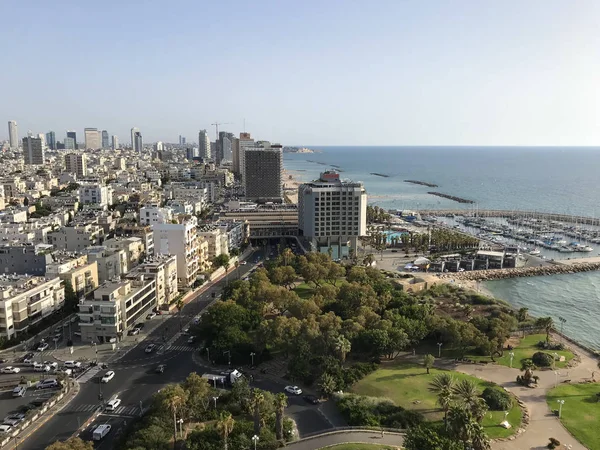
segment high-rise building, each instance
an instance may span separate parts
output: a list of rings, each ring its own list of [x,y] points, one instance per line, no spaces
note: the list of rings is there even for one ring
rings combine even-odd
[[[186,137],[181,135],[179,135],[179,145],[185,145],[186,143]]]
[[[164,143],[161,141],[159,141],[154,144],[154,150],[157,151],[164,151]]]
[[[9,144],[11,149],[13,150],[17,150],[19,146],[18,131],[17,122],[12,120],[8,122],[9,138]]]
[[[38,137],[29,136],[24,138],[23,139],[22,144],[23,148],[24,164],[27,165],[45,165],[45,157],[43,145],[42,140]]]
[[[103,149],[108,149],[110,146],[109,139],[109,135],[107,131],[108,130],[102,130],[101,135],[101,144]]]
[[[115,135],[113,135],[112,138],[112,150],[115,150],[120,147],[119,146],[118,137]]]
[[[46,149],[47,148],[46,141],[46,137],[44,133],[38,133],[37,136],[41,141],[42,143],[42,148]]]
[[[82,154],[72,153],[65,155],[65,166],[66,172],[73,173],[77,175],[78,179],[84,178],[87,174],[87,170],[86,155]]]
[[[244,186],[245,168],[245,149],[254,146],[254,139],[252,139],[250,133],[244,133],[240,133],[240,137],[233,150],[238,152],[237,157],[234,153],[234,171],[240,175],[242,183]],[[235,166],[237,158],[237,172]]]
[[[283,196],[282,180],[283,158],[282,147],[278,144],[271,144],[267,142],[262,142],[260,146],[248,147],[245,148],[245,193],[247,199],[262,202],[282,202]]]
[[[73,140],[74,145],[73,149],[77,149],[78,148],[77,141],[76,132],[67,130],[66,136],[68,137],[66,138],[72,138]],[[68,148],[65,140],[65,149],[67,149]]]
[[[75,150],[76,148],[76,143],[72,137],[66,137],[64,140],[64,146],[63,144],[64,149],[69,150]]]
[[[49,131],[46,135],[46,143],[48,148],[52,150],[56,150],[56,139],[55,132],[53,131]]]
[[[84,131],[85,145],[85,149],[90,149],[95,150],[101,148],[101,143],[100,134],[97,128],[85,128]]]
[[[331,249],[333,259],[348,257],[350,248],[356,251],[359,237],[366,235],[366,216],[367,196],[363,183],[340,180],[338,173],[331,171],[321,173],[320,180],[300,185],[298,189],[298,226],[300,234],[309,239],[313,251],[327,252]]]
[[[139,129],[135,127],[134,126],[131,130],[131,143],[132,149],[136,152],[141,153],[143,148],[142,135]]]
[[[205,161],[211,159],[211,144],[210,139],[206,130],[200,130],[199,135],[199,156]]]
[[[224,161],[233,162],[232,147],[232,143],[234,136],[232,133],[221,131],[217,142],[217,153],[215,159],[216,164],[219,165]]]

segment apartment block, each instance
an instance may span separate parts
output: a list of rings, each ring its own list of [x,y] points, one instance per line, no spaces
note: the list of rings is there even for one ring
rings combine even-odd
[[[54,245],[56,249],[81,252],[90,246],[101,245],[104,238],[104,232],[103,228],[95,224],[84,224],[60,228],[59,230],[47,234],[48,244]]]
[[[96,261],[88,262],[88,255],[81,255],[76,257],[63,257],[55,256],[55,260],[51,263],[47,264],[46,269],[46,277],[57,277],[70,283],[75,293],[80,297],[84,296],[95,289],[99,285],[98,270]]]
[[[98,275],[98,279],[99,283],[103,283],[112,279],[122,277],[120,276],[128,272],[129,268],[127,254],[124,249],[116,248],[109,248],[105,246],[94,246],[84,250],[88,257],[88,261],[97,263]]]
[[[79,187],[79,194],[80,202],[85,205],[95,205],[104,209],[113,204],[113,190],[112,186],[106,186],[98,184],[86,184]]]
[[[160,207],[159,204],[149,204],[140,208],[139,215],[139,224],[143,226],[150,226],[152,225],[171,222],[173,218],[173,209],[166,207]]]
[[[140,272],[152,278],[156,281],[156,292],[157,306],[159,307],[168,305],[176,299],[178,294],[177,258],[173,255],[158,255],[149,258],[124,277],[126,278],[137,277]]]
[[[228,239],[226,231],[214,225],[207,225],[200,228],[198,235],[208,242],[208,257],[211,262],[216,257],[222,254],[229,254]]]

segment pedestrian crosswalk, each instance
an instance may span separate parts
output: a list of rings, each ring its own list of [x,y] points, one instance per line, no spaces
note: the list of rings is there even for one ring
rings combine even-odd
[[[174,345],[167,347],[167,351],[173,351],[190,352],[194,351],[194,348],[190,346],[181,345],[177,346],[172,346]]]
[[[98,366],[95,366],[90,368],[87,372],[83,373],[80,377],[77,378],[78,383],[82,384],[87,382],[95,377],[102,369]]]
[[[132,405],[130,406],[120,406],[114,411],[110,411],[110,414],[119,415],[139,415],[140,409],[139,405]],[[75,405],[68,407],[67,412],[92,412],[97,411],[100,407],[100,403],[96,404],[85,404]]]

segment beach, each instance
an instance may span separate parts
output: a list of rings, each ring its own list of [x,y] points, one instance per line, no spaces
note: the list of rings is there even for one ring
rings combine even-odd
[[[298,200],[298,189],[299,185],[303,183],[300,172],[296,171],[288,170],[284,169],[282,172],[282,181],[284,189],[284,193],[292,204],[297,204]]]

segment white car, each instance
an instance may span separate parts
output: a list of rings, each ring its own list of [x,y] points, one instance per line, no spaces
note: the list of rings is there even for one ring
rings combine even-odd
[[[64,364],[65,367],[70,369],[79,368],[81,367],[81,362],[77,361],[66,361]]]
[[[114,378],[115,374],[115,372],[113,371],[109,371],[102,377],[101,382],[103,383],[107,383]]]
[[[115,411],[117,408],[121,403],[121,399],[117,398],[110,400],[107,404],[105,409],[108,411]]]
[[[302,394],[302,390],[297,386],[287,386],[283,389],[288,393],[296,395],[300,395]]]
[[[58,364],[57,362],[49,361],[44,361],[44,363],[43,364],[48,366],[53,370],[57,370],[58,368]]]
[[[71,377],[73,373],[72,369],[71,369],[66,368],[61,371],[61,372],[65,374],[65,375]]]
[[[0,426],[0,432],[3,433],[7,433],[11,431],[12,427],[11,425],[3,424],[1,425]]]
[[[149,344],[145,349],[145,353],[151,353],[155,350],[156,346],[155,344]]]
[[[0,370],[1,373],[13,373],[11,374],[19,373],[21,369],[18,367],[8,366],[1,369]]]
[[[42,352],[49,348],[49,344],[44,342],[44,343],[39,344],[37,348],[37,351]]]
[[[195,338],[196,337],[192,336],[188,338],[187,343],[189,344],[193,344],[195,340]]]
[[[35,364],[33,369],[34,369],[35,372],[47,372],[51,371],[50,366],[42,364]]]

